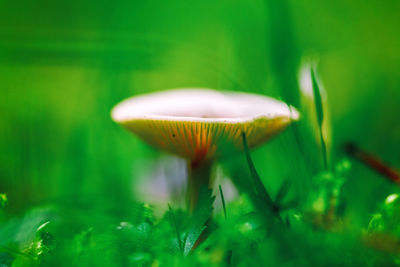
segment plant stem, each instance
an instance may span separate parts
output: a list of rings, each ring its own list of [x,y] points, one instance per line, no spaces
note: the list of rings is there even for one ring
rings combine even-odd
[[[210,188],[210,181],[212,162],[207,161],[195,166],[190,162],[188,162],[188,174],[187,197],[187,204],[188,210],[192,213],[195,209],[197,205],[198,200],[201,187],[205,187]]]

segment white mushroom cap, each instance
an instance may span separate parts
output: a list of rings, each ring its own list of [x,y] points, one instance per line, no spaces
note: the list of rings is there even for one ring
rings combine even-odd
[[[217,154],[222,154],[221,146],[227,145],[231,147],[242,148],[241,132],[245,132],[250,147],[256,146],[282,130],[293,121],[299,118],[298,112],[293,108],[280,101],[265,96],[247,93],[231,92],[223,92],[207,89],[176,89],[132,97],[118,104],[112,111],[112,119],[150,144],[189,159],[193,162],[211,159]]]

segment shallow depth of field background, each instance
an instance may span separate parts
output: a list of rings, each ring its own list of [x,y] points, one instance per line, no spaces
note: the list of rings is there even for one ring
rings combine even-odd
[[[326,91],[331,126],[330,159],[332,166],[344,156],[342,144],[352,140],[391,165],[400,169],[400,66],[399,1],[273,1],[208,1],[46,1],[0,1],[0,193],[7,193],[10,202],[6,209],[9,216],[21,214],[34,207],[48,205],[70,209],[70,220],[84,220],[77,213],[81,212],[93,220],[99,216],[99,221],[119,221],[129,218],[130,204],[140,199],[135,192],[136,183],[168,156],[146,145],[111,121],[110,110],[116,103],[132,95],[177,87],[204,87],[252,92],[273,96],[298,107],[302,101],[298,87],[299,68],[311,59],[317,62],[318,76]],[[299,122],[305,157],[300,153],[291,130],[252,152],[256,166],[266,185],[272,192],[287,178],[292,180],[297,193],[304,194],[304,183],[322,168],[318,142],[311,134],[316,129],[308,128],[313,123]],[[353,161],[353,167],[343,189],[344,198],[348,199],[347,213],[361,224],[367,224],[373,212],[388,194],[398,191],[398,187],[359,163]]]

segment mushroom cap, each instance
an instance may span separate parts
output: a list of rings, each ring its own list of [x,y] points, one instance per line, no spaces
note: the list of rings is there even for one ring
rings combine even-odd
[[[189,159],[195,164],[221,155],[233,149],[237,150],[243,148],[241,133],[245,132],[249,147],[257,146],[284,129],[293,121],[299,119],[299,113],[293,108],[280,101],[261,95],[237,92],[222,92],[209,89],[202,89],[177,89],[147,94],[129,98],[116,105],[112,111],[112,119],[148,143],[154,146]]]

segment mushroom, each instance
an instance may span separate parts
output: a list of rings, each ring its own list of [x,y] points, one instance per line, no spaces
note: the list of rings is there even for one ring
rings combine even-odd
[[[242,149],[242,132],[245,133],[250,148],[261,144],[285,128],[293,121],[299,118],[298,112],[293,108],[280,101],[261,95],[238,92],[222,92],[209,89],[176,89],[137,96],[126,99],[114,107],[111,114],[112,119],[151,145],[187,159],[188,165],[188,201],[189,209],[193,210],[196,205],[200,188],[204,186],[210,186],[210,170],[215,159]]]

